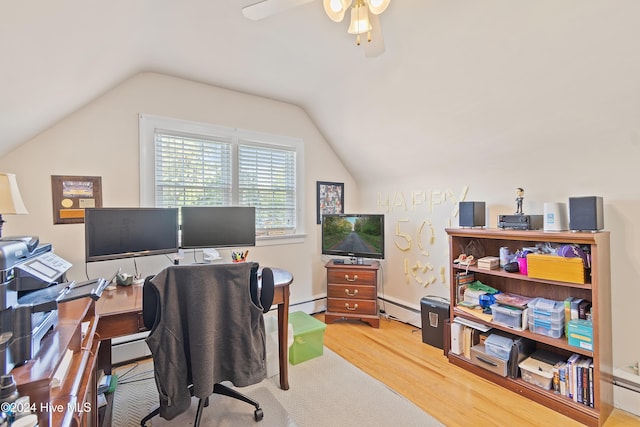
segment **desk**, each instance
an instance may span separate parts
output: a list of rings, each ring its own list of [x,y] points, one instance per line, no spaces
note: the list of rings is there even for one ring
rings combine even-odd
[[[20,395],[30,397],[30,402],[38,417],[38,425],[42,427],[93,426],[98,422],[98,411],[86,410],[86,408],[97,408],[96,390],[97,380],[95,373],[96,357],[100,343],[96,336],[97,322],[94,302],[88,298],[84,298],[58,304],[58,323],[43,339],[39,350],[34,358],[21,366],[14,368],[11,372],[16,382]],[[52,385],[56,370],[69,349],[73,352],[66,375],[62,378],[59,386]],[[86,333],[82,336],[82,322],[87,322]]]
[[[103,292],[102,296],[96,303],[96,311],[99,318],[97,332],[101,340],[98,361],[99,368],[104,369],[106,374],[111,373],[111,339],[145,331],[142,315],[142,285],[119,286],[114,290]],[[276,268],[272,268],[275,284],[273,304],[277,304],[278,316],[280,387],[284,390],[289,390],[288,377],[288,354],[287,349],[288,318],[290,287],[293,277],[290,272]]]

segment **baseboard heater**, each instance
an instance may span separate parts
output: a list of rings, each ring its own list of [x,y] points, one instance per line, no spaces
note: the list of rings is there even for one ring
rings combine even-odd
[[[382,297],[378,296],[378,301],[381,313],[392,317],[402,322],[410,324],[419,328],[422,327],[420,310],[408,306]]]
[[[613,372],[613,383],[616,385],[632,391],[640,394],[640,376],[626,371],[625,370],[616,368]]]
[[[143,332],[122,337],[114,338],[112,341],[112,346],[111,350],[112,356],[112,365],[118,365],[151,356],[151,353],[144,339],[150,334],[147,332]]]

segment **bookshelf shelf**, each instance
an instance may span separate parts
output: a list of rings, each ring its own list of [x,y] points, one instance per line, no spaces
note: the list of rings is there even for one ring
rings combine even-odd
[[[547,350],[567,357],[574,353],[593,360],[593,408],[564,396],[526,382],[520,378],[504,377],[474,364],[462,354],[448,353],[449,362],[539,403],[589,426],[602,426],[613,409],[610,276],[609,233],[553,232],[472,228],[468,229],[448,229],[450,263],[450,322],[459,317],[533,341],[537,349]],[[457,306],[459,296],[455,278],[457,273],[467,271],[474,273],[475,279],[501,291],[533,298],[540,297],[563,302],[567,297],[581,298],[592,302],[593,336],[593,352],[569,345],[566,337],[553,338],[526,330],[517,330],[493,322],[490,315]],[[579,284],[534,278],[518,273],[507,272],[502,269],[488,270],[452,263],[471,246],[479,251],[481,256],[497,256],[501,247],[508,247],[512,253],[521,248],[534,246],[541,243],[572,244],[589,247],[591,255],[591,278],[584,284]]]

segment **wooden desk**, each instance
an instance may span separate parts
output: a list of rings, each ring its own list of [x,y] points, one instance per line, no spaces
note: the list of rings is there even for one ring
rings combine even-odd
[[[103,292],[102,296],[96,303],[96,311],[99,318],[97,331],[101,341],[98,364],[107,373],[111,373],[111,339],[145,331],[142,315],[142,285],[132,285],[125,287],[119,286],[114,290]],[[273,304],[277,304],[278,317],[280,386],[284,390],[289,390],[288,375],[288,355],[287,348],[288,318],[290,287],[293,277],[290,272],[281,269],[273,268],[275,287]]]
[[[97,385],[96,370],[96,353],[99,349],[100,342],[96,336],[97,321],[94,302],[88,298],[84,298],[59,304],[58,309],[59,320],[55,328],[43,338],[40,349],[33,359],[11,371],[21,396],[28,395],[38,417],[39,427],[57,426],[92,426],[97,425],[97,401],[95,392]],[[73,352],[67,372],[59,386],[52,385],[55,372],[68,350]],[[82,336],[82,322],[88,322],[86,334]]]

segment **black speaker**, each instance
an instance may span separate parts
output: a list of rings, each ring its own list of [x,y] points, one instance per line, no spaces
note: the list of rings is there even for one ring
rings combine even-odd
[[[459,227],[485,227],[485,202],[469,201],[459,202]]]
[[[604,229],[603,208],[603,198],[598,196],[591,196],[587,197],[569,197],[569,226],[570,230],[579,231],[596,231]]]

